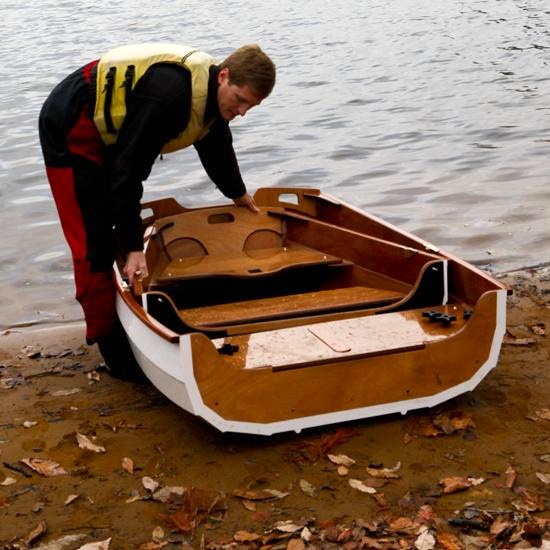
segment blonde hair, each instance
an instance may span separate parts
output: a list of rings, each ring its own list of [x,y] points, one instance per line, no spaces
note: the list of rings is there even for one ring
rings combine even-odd
[[[240,47],[233,52],[221,63],[220,68],[229,68],[229,81],[233,84],[240,86],[248,85],[254,93],[262,98],[267,97],[271,92],[275,84],[276,72],[275,66],[273,62],[261,49],[257,44],[248,44]]]

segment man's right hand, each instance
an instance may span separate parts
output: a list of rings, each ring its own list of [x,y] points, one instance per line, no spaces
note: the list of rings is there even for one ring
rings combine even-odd
[[[245,206],[254,213],[260,212],[260,210],[256,204],[252,196],[247,192],[242,196],[233,200],[236,206]]]

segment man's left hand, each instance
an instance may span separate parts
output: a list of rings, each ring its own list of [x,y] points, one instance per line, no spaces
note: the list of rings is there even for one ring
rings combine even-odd
[[[141,251],[133,251],[128,253],[126,264],[124,268],[124,272],[128,279],[131,286],[135,279],[140,279],[148,276],[148,271],[144,253]]]

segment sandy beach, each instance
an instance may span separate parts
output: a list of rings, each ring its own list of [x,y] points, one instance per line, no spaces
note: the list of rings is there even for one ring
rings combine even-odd
[[[126,382],[110,377],[95,348],[83,345],[83,327],[4,331],[0,336],[0,541],[3,549],[62,549],[253,548],[297,550],[303,548],[433,548],[456,549],[485,548],[550,548],[550,456],[549,339],[545,332],[550,323],[550,269],[506,273],[502,278],[513,290],[508,303],[508,331],[497,368],[474,391],[434,409],[265,438],[223,434],[172,404],[151,385]]]

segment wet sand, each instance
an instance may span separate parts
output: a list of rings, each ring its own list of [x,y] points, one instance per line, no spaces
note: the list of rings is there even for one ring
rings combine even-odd
[[[267,438],[222,434],[169,402],[149,384],[135,384],[114,379],[101,367],[97,350],[83,345],[83,328],[29,332],[8,331],[0,335],[0,542],[3,548],[76,549],[93,542],[108,541],[88,548],[132,549],[179,548],[457,548],[515,548],[550,547],[549,487],[550,477],[550,370],[548,366],[550,342],[544,328],[550,325],[550,269],[508,274],[503,278],[514,290],[508,305],[508,332],[497,368],[476,389],[433,410],[362,421]],[[46,477],[20,461],[37,458],[53,461],[67,473]],[[327,455],[345,455],[356,462],[345,473]],[[361,481],[363,490],[350,486],[351,479]],[[55,466],[45,462],[49,474]]]

